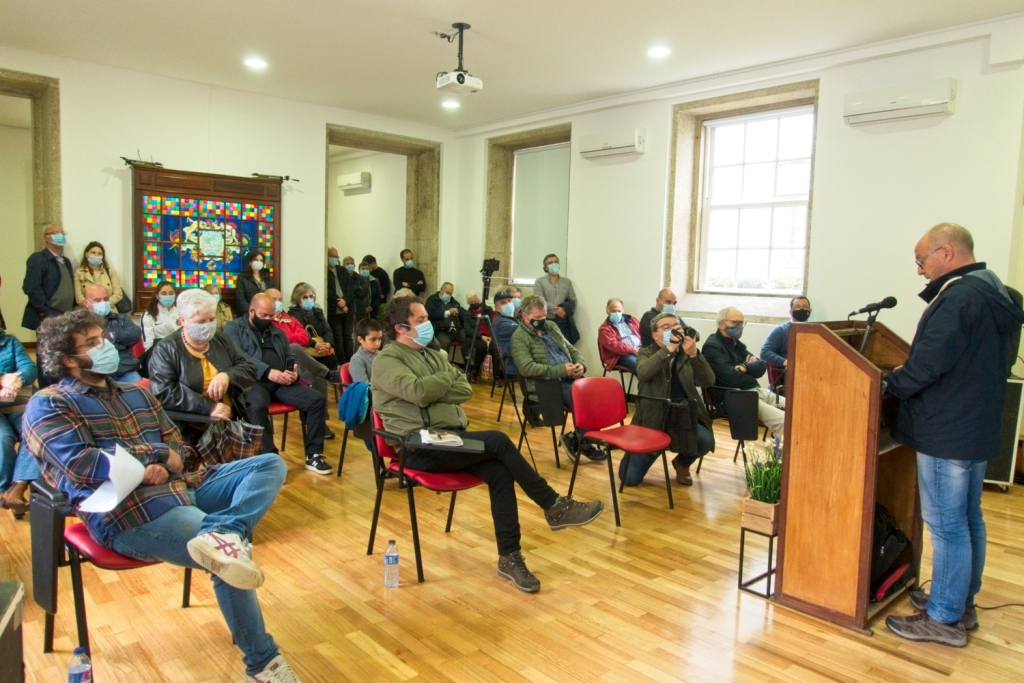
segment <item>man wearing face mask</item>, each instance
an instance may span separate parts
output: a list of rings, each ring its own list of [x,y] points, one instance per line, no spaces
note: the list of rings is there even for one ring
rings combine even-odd
[[[757,379],[765,374],[767,368],[765,362],[749,354],[745,345],[740,341],[745,323],[743,313],[734,308],[725,308],[718,313],[716,320],[718,329],[704,344],[702,351],[715,373],[717,386],[759,392],[758,417],[773,433],[781,438],[784,433],[785,412],[780,408],[785,408],[785,398],[776,396],[766,389],[761,387]],[[711,394],[719,413],[725,415],[724,391],[712,388]]]
[[[495,294],[493,299],[496,311],[491,324],[495,341],[501,354],[507,357],[504,368],[506,377],[512,378],[516,377],[516,369],[511,357],[511,342],[512,336],[518,326],[516,315],[518,308],[510,290],[504,290]]]
[[[449,282],[444,282],[439,291],[428,298],[425,305],[430,321],[434,327],[434,336],[440,344],[441,350],[448,352],[453,341],[464,342],[464,320],[466,313],[459,302],[453,298],[454,286]]]
[[[332,330],[335,341],[335,352],[339,363],[347,362],[353,353],[353,329],[355,317],[352,306],[354,302],[355,288],[350,272],[342,264],[337,249],[332,247],[328,249],[327,280],[327,288],[325,296],[325,305],[328,323]]]
[[[533,291],[534,295],[543,297],[547,304],[547,319],[553,321],[570,344],[576,344],[579,340],[579,334],[574,322],[574,314],[577,304],[577,298],[571,281],[561,275],[559,256],[555,254],[548,254],[543,261],[544,276],[539,278],[535,281]]]
[[[641,346],[649,346],[654,342],[651,331],[651,323],[653,319],[662,313],[671,313],[675,314],[677,310],[677,298],[674,292],[668,288],[664,288],[658,293],[654,307],[648,311],[641,317],[640,328]],[[685,323],[682,319],[677,317],[681,326],[685,327]]]
[[[541,583],[527,568],[521,550],[515,483],[544,511],[546,520],[553,530],[585,525],[597,517],[604,507],[600,502],[581,503],[558,494],[525,460],[505,433],[498,431],[468,432],[468,417],[459,405],[473,398],[473,390],[465,375],[448,363],[446,355],[426,347],[433,337],[433,326],[419,298],[397,297],[390,302],[385,311],[384,333],[393,341],[379,352],[374,360],[371,381],[375,409],[382,418],[386,431],[402,437],[425,428],[453,431],[465,438],[484,442],[484,453],[465,453],[457,450],[440,452],[424,449],[409,450],[405,467],[437,473],[464,471],[480,477],[488,486],[499,556],[497,573],[525,592],[537,592]]]
[[[246,396],[249,422],[264,427],[263,448],[265,452],[278,452],[273,439],[273,422],[268,411],[271,402],[278,402],[293,406],[305,414],[305,468],[318,474],[330,474],[332,469],[323,458],[323,448],[326,430],[327,402],[323,394],[300,382],[296,368],[296,361],[285,334],[273,324],[275,309],[273,300],[264,292],[252,297],[248,316],[234,320],[225,329],[256,368],[257,381]]]
[[[790,310],[791,320],[774,328],[763,345],[761,352],[761,358],[766,362],[775,367],[780,369],[788,367],[787,355],[788,351],[788,338],[791,322],[805,322],[809,319],[811,312],[811,306],[808,298],[804,296],[799,296],[791,299]]]
[[[143,379],[138,372],[139,361],[132,352],[132,348],[142,337],[142,330],[125,314],[119,314],[111,308],[109,291],[102,285],[86,284],[83,289],[83,307],[88,309],[105,320],[105,336],[118,352],[120,361],[117,370],[109,376],[115,382],[134,383]]]
[[[473,358],[472,371],[469,379],[472,383],[477,381],[485,358],[489,349],[492,336],[491,321],[492,310],[482,302],[479,293],[472,292],[467,295],[467,302],[468,310],[463,317],[464,333],[464,343],[468,344],[475,334],[475,341],[473,351]],[[476,328],[479,319],[479,329]]]
[[[629,315],[623,313],[623,305],[621,299],[611,298],[606,305],[607,318],[598,329],[598,344],[601,358],[605,368],[610,371],[618,367],[623,367],[636,376],[637,362],[637,354],[641,345],[639,326],[639,321]]]
[[[427,288],[424,274],[420,269],[416,268],[413,256],[413,251],[406,249],[400,253],[400,258],[402,265],[394,271],[392,278],[395,288],[406,288],[411,290],[417,297],[423,294]]]
[[[56,316],[71,310],[75,306],[74,287],[74,270],[70,261],[64,254],[64,247],[66,243],[66,234],[60,225],[51,223],[44,228],[44,248],[27,258],[23,289],[28,298],[22,321],[22,327],[32,330],[36,330],[43,319]]]

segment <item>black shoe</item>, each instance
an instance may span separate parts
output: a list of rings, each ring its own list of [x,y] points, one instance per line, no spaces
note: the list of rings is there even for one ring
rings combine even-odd
[[[555,531],[571,526],[582,526],[588,524],[603,512],[603,503],[599,501],[585,502],[579,502],[565,496],[560,496],[553,506],[545,510],[545,517],[551,529]]]
[[[332,430],[328,429],[325,432],[324,439],[326,440],[330,440],[336,438],[336,435]]]
[[[977,608],[973,604],[966,607],[961,619],[966,631],[975,631],[979,626],[977,615]],[[913,589],[910,594],[910,601],[912,606],[919,611],[925,611],[927,607],[930,597],[929,593],[919,589]]]
[[[584,443],[581,448],[581,451],[583,455],[592,461],[603,461],[607,459],[608,455],[606,451],[591,443]]]
[[[340,383],[340,368],[336,368],[329,371],[326,377],[327,383]]]
[[[576,436],[573,432],[561,435],[560,440],[561,444],[568,458],[574,463],[577,461],[578,455],[578,444]]]
[[[318,474],[329,474],[332,472],[332,468],[325,460],[321,454],[314,454],[314,455],[307,457],[305,461],[305,468]]]
[[[517,551],[508,555],[499,555],[498,568],[498,575],[512,581],[519,590],[530,593],[540,591],[540,582],[526,567],[525,560],[521,552]]]

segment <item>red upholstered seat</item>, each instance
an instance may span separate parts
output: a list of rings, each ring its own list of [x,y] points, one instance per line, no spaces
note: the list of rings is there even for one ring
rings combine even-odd
[[[74,546],[81,555],[97,567],[110,570],[126,570],[159,564],[159,561],[141,561],[122,555],[99,544],[90,536],[85,524],[71,524],[64,529],[64,539],[66,543]]]
[[[144,355],[146,350],[142,339],[132,346],[131,352],[135,358],[139,358]]]
[[[418,484],[429,490],[448,492],[468,489],[485,483],[480,478],[466,472],[432,473],[407,468],[404,469],[404,474]],[[399,469],[399,463],[392,460],[388,465],[388,470],[397,474]]]
[[[602,431],[590,431],[584,436],[585,440],[607,445],[630,453],[644,453],[657,452],[668,448],[671,443],[670,437],[663,432],[640,426],[628,425]]]
[[[150,379],[144,378],[136,382],[135,381],[135,385],[145,389],[148,391],[151,391]]]
[[[350,371],[350,362],[345,362],[340,368],[339,375],[342,383],[346,385],[350,385],[354,383],[353,378]]]
[[[297,411],[296,407],[281,403],[277,403],[271,402],[268,411],[270,415],[281,415]]]

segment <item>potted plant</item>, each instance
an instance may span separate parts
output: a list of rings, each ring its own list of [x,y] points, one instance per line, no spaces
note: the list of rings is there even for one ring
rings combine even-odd
[[[774,536],[778,531],[778,521],[777,512],[781,489],[782,459],[782,447],[779,438],[765,443],[763,449],[754,449],[744,466],[745,476],[749,494],[743,501],[741,524],[743,528]]]

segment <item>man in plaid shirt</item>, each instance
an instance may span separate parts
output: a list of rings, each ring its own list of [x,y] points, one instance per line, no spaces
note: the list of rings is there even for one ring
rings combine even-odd
[[[142,388],[111,382],[107,376],[116,371],[119,360],[117,350],[103,335],[103,319],[87,310],[79,309],[43,321],[38,330],[37,353],[45,373],[61,380],[36,394],[26,408],[24,423],[28,448],[41,462],[42,476],[76,507],[108,479],[110,464],[103,452],[113,453],[118,444],[145,466],[143,482],[109,513],[78,513],[96,541],[119,553],[142,561],[158,561],[210,571],[218,603],[236,643],[243,652],[249,681],[260,683],[298,681],[265,628],[255,591],[264,581],[263,572],[252,562],[250,541],[253,529],[274,500],[285,478],[286,466],[277,454],[265,454],[183,475],[180,434],[151,394]]]

